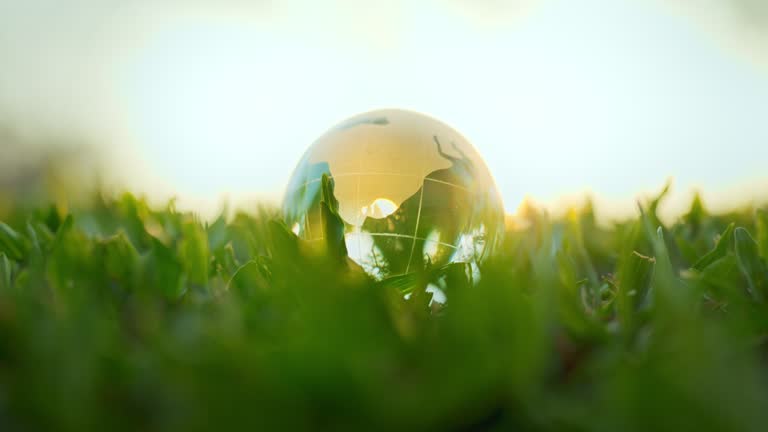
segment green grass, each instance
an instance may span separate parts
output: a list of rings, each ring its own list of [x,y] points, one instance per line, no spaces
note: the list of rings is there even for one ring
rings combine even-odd
[[[698,199],[678,222],[664,227],[655,214],[659,199],[643,204],[638,218],[601,228],[589,206],[556,220],[532,208],[524,212],[522,226],[507,233],[502,251],[483,266],[481,280],[473,286],[460,264],[384,283],[373,283],[347,262],[336,244],[321,251],[302,243],[279,223],[272,208],[203,224],[193,215],[168,208],[156,209],[128,194],[116,199],[102,197],[66,212],[46,206],[7,209],[0,230],[0,430],[176,430],[246,429],[255,430],[464,430],[681,431],[768,430],[768,214],[757,209],[712,216]],[[436,276],[446,280],[447,305],[431,305],[425,285]]]

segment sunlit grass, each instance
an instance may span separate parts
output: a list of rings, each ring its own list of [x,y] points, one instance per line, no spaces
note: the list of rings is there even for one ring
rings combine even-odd
[[[205,223],[171,205],[155,208],[129,194],[116,198],[102,196],[77,206],[6,207],[0,231],[0,430],[203,430],[233,428],[355,430],[383,429],[462,430],[763,430],[768,423],[766,375],[768,322],[768,215],[762,210],[712,215],[698,198],[676,223],[663,226],[656,215],[660,200],[643,203],[637,218],[605,227],[598,224],[589,205],[555,220],[530,205],[514,217],[499,255],[484,264],[480,280],[469,282],[464,265],[453,265],[376,284],[344,257],[338,242],[319,250],[299,241],[271,208]],[[447,304],[432,303],[426,285],[437,277],[445,281]]]

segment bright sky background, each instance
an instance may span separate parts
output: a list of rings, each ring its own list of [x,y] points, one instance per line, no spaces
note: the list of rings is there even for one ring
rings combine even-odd
[[[310,143],[335,123],[356,113],[382,107],[406,108],[430,114],[456,128],[474,143],[495,177],[509,211],[514,211],[525,194],[548,206],[590,190],[605,207],[617,211],[631,209],[636,196],[657,190],[672,175],[680,207],[695,187],[721,205],[768,196],[768,6],[759,0],[532,0],[504,1],[482,0],[208,1],[0,0],[0,121],[30,135],[51,133],[77,137],[93,144],[109,165],[108,174],[116,183],[163,198],[174,194],[193,206],[216,205],[224,195],[235,201],[258,198],[278,201],[294,166]]]

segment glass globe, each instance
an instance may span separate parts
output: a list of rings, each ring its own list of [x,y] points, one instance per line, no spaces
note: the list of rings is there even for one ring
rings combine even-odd
[[[284,217],[289,227],[302,239],[313,242],[324,240],[322,214],[320,204],[323,173],[332,179],[333,193],[338,203],[338,211],[345,224],[344,235],[348,255],[370,275],[379,280],[420,270],[427,266],[436,267],[455,262],[478,263],[488,256],[498,244],[504,231],[504,217],[502,201],[489,171],[478,153],[466,139],[447,125],[425,115],[409,111],[386,109],[357,115],[335,126],[314,142],[302,157],[289,182],[283,205]]]

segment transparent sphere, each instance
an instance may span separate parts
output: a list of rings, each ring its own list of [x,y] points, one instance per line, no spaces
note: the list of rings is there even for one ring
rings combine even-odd
[[[323,173],[332,179],[333,193],[339,205],[338,211],[345,224],[344,234],[349,257],[377,280],[420,270],[428,265],[434,268],[453,262],[478,263],[488,256],[498,244],[504,231],[504,216],[502,202],[491,175],[480,156],[466,139],[450,127],[430,117],[414,112],[388,109],[369,112],[355,116],[339,124],[320,137],[304,154],[290,180],[284,200],[283,210],[286,223],[299,237],[309,241],[324,241],[324,235],[320,203]]]

